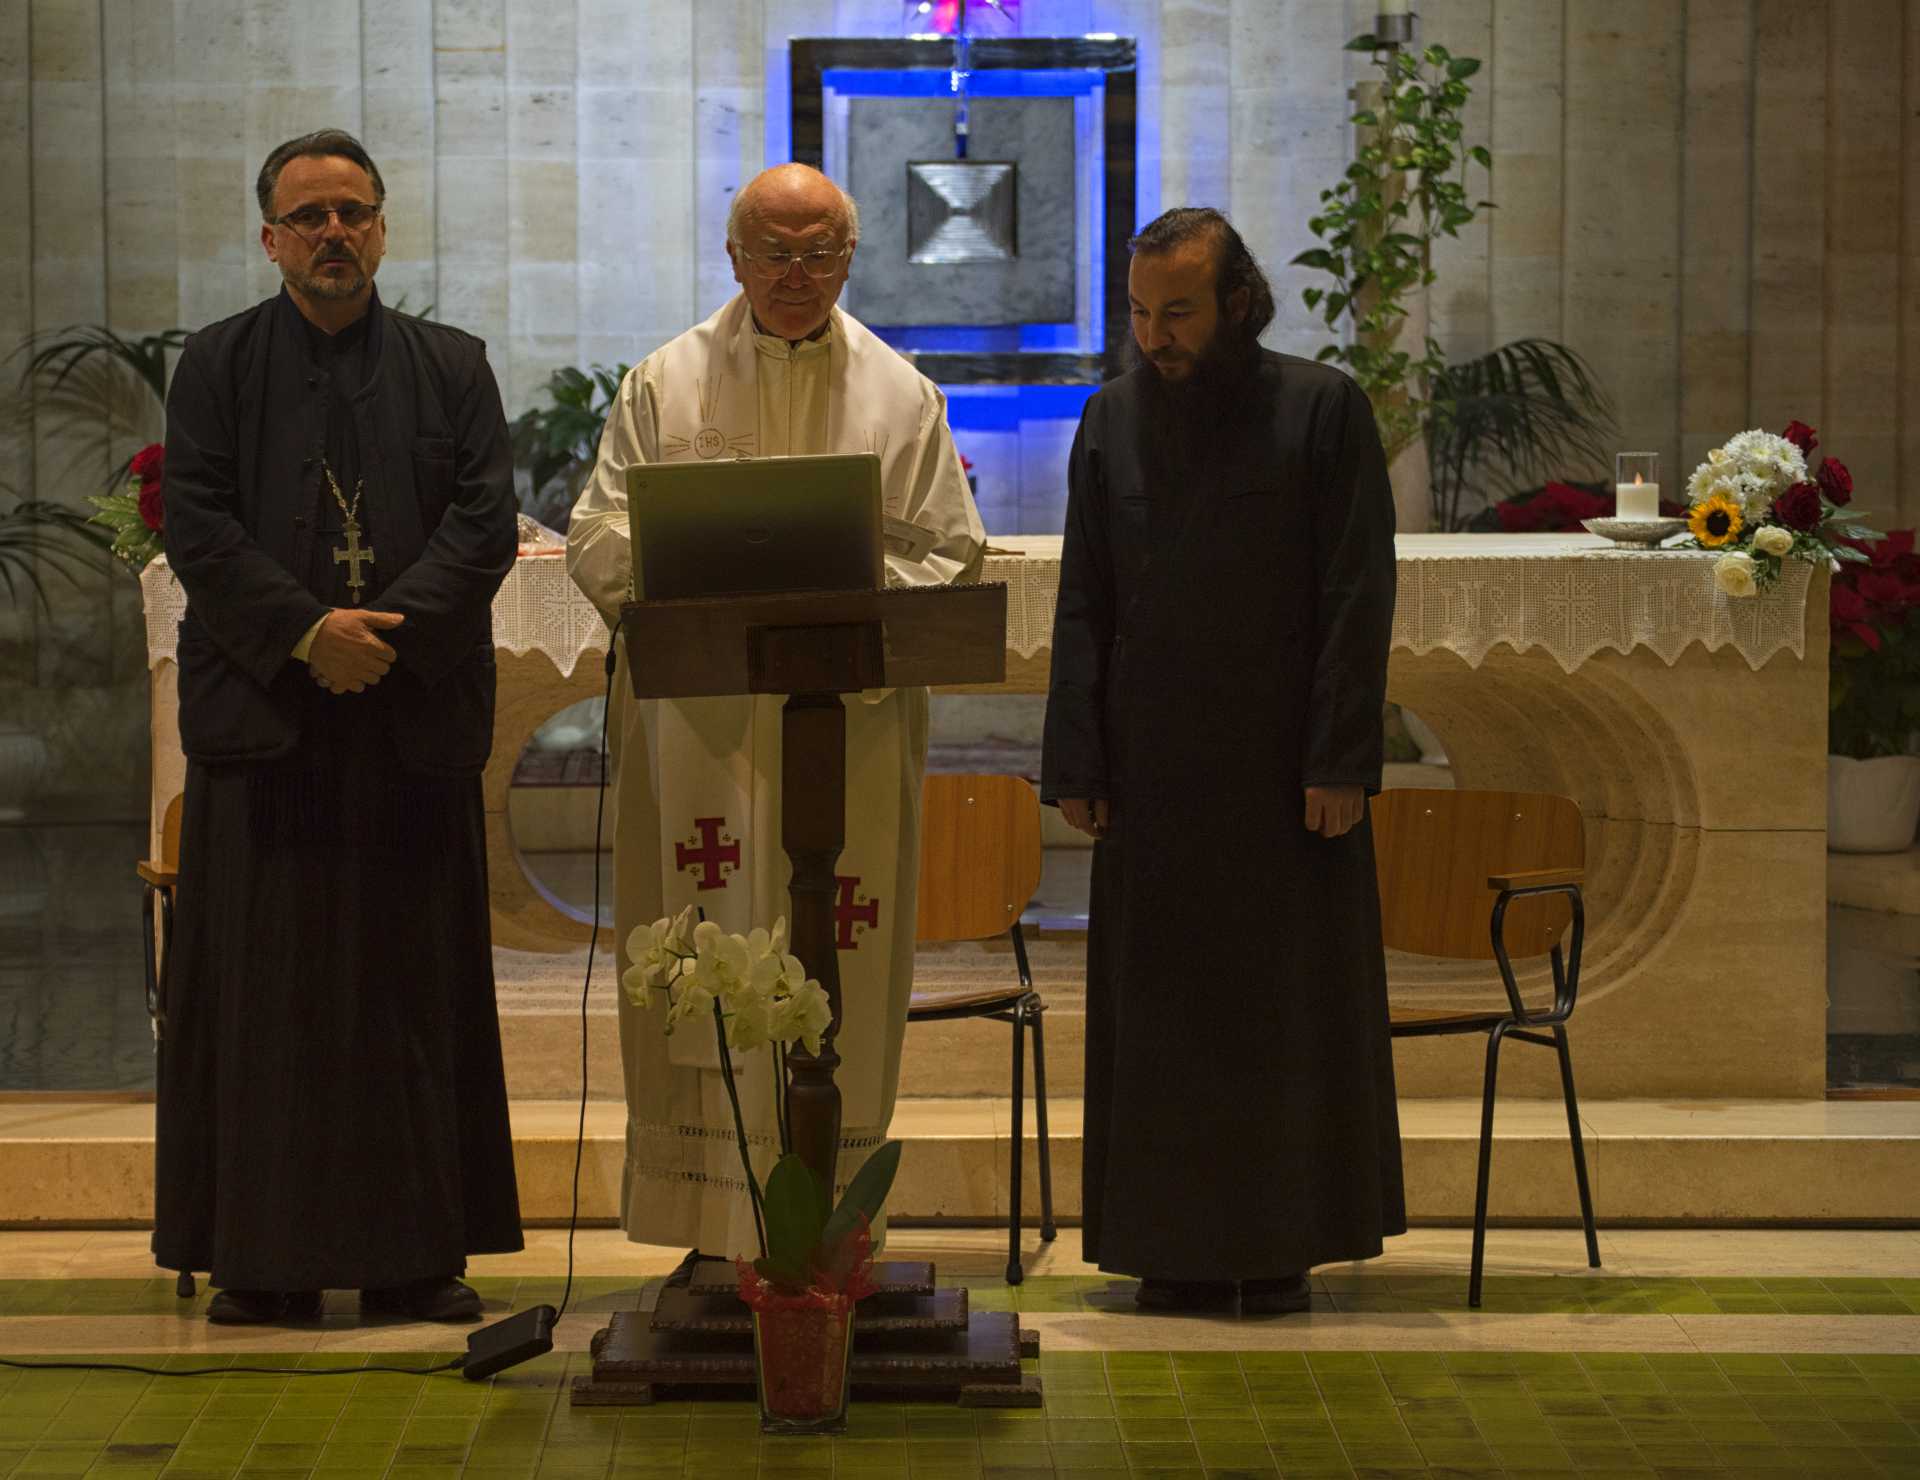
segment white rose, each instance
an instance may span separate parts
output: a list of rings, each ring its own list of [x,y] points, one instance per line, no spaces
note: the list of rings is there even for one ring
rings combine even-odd
[[[1730,596],[1743,597],[1755,594],[1757,587],[1754,560],[1746,553],[1731,553],[1721,557],[1714,566],[1714,575],[1719,588]]]
[[[1753,546],[1764,554],[1775,557],[1784,557],[1793,549],[1794,539],[1791,531],[1776,525],[1768,525],[1758,530],[1753,537]]]

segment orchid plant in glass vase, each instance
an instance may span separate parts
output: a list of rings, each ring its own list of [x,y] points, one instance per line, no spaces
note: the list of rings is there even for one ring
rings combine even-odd
[[[824,1182],[793,1149],[786,1099],[788,1053],[796,1044],[817,1055],[832,1018],[828,993],[787,949],[786,920],[741,935],[728,933],[690,908],[630,933],[622,988],[631,1003],[650,1009],[657,993],[666,1001],[665,1030],[711,1019],[759,1243],[757,1258],[735,1260],[741,1296],[753,1313],[763,1429],[770,1432],[817,1433],[843,1429],[854,1307],[873,1287],[872,1227],[895,1178],[901,1147],[887,1141],[862,1164],[836,1207]],[[735,1076],[734,1056],[767,1051],[781,1154],[762,1187],[754,1169]]]

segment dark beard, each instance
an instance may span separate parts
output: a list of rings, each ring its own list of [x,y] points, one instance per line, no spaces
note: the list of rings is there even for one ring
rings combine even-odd
[[[366,290],[370,281],[358,258],[350,256],[344,259],[354,270],[348,277],[336,278],[323,276],[312,270],[283,270],[283,274],[290,285],[315,300],[345,300],[352,299]],[[321,264],[317,261],[310,266],[316,269]]]
[[[1258,343],[1243,341],[1224,330],[1197,357],[1191,374],[1179,380],[1169,380],[1134,343],[1133,353],[1136,365],[1146,368],[1149,388],[1148,404],[1158,413],[1154,435],[1180,464],[1206,460],[1208,452],[1221,446],[1223,432],[1238,422],[1248,402],[1248,391],[1257,365]]]

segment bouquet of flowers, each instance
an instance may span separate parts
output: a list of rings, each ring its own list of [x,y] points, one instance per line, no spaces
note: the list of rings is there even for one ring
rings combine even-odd
[[[1775,584],[1788,557],[1816,562],[1865,561],[1858,542],[1873,537],[1874,531],[1844,510],[1853,497],[1853,477],[1838,459],[1823,454],[1816,467],[1811,458],[1819,445],[1816,430],[1795,419],[1779,436],[1755,429],[1742,432],[1709,453],[1688,481],[1688,525],[1694,546],[1723,552],[1715,567],[1716,583],[1731,596],[1748,596]]]
[[[830,1207],[830,1191],[792,1149],[791,1128],[786,1117],[787,1053],[796,1041],[817,1054],[832,1019],[827,992],[788,950],[784,917],[770,931],[756,927],[748,935],[728,934],[690,908],[630,933],[622,989],[633,1005],[650,1008],[655,991],[667,996],[666,1032],[689,1019],[712,1019],[760,1244],[758,1259],[740,1262],[742,1294],[761,1299],[813,1292],[855,1301],[871,1287],[870,1227],[892,1185],[900,1153],[899,1142],[886,1142],[855,1174],[838,1207]],[[731,1055],[768,1048],[782,1156],[769,1175],[764,1195],[752,1166]]]
[[[99,511],[88,521],[113,531],[111,551],[138,572],[162,551],[164,446],[156,442],[143,448],[130,460],[127,486],[119,493],[91,496],[88,501]]]

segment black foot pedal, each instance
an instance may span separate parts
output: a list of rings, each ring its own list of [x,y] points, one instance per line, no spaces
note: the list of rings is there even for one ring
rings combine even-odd
[[[537,1305],[475,1331],[468,1337],[468,1354],[461,1368],[462,1375],[469,1380],[478,1381],[551,1351],[557,1312],[553,1305]]]

